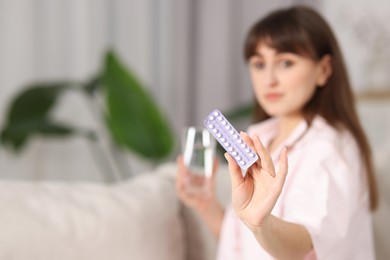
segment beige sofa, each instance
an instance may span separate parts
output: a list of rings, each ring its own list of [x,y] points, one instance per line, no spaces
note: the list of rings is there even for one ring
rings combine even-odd
[[[41,182],[0,180],[0,260],[66,260],[104,260],[108,259],[119,260],[156,260],[213,259],[217,242],[192,212],[182,206],[176,196],[174,182],[176,167],[172,162],[158,167],[155,171],[146,173],[127,181],[114,185],[80,182],[59,182],[47,181]],[[228,189],[225,189],[225,197],[224,201],[229,200]],[[220,182],[224,187],[229,179]]]
[[[216,241],[194,213],[182,206],[175,195],[174,177],[176,170],[175,164],[169,163],[159,167],[154,171],[115,185],[105,185],[96,183],[74,182],[58,182],[0,181],[0,260],[89,260],[107,260],[206,260],[215,258],[216,248]],[[389,197],[387,193],[383,198],[381,209],[375,214],[375,223],[377,244],[377,259],[390,259],[390,250],[388,244],[390,240],[389,215]],[[224,204],[230,200],[230,181],[226,167],[222,166],[218,175],[218,196]],[[380,184],[388,183],[388,179]]]

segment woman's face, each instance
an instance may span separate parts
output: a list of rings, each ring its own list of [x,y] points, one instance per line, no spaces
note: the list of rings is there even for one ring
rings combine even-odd
[[[260,44],[257,48],[257,54],[251,57],[249,61],[249,65],[251,78],[257,100],[268,115],[277,117],[294,116],[301,116],[303,107],[312,97],[318,85],[322,85],[321,78],[325,72],[321,62],[316,62],[309,58],[292,53],[282,52],[278,52],[264,44]]]

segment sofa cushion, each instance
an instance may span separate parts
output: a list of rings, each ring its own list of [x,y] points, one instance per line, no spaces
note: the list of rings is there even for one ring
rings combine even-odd
[[[169,260],[184,259],[184,253],[185,243],[179,211],[179,203],[176,197],[174,185],[170,176],[175,170],[174,165],[165,165],[160,167],[153,173],[147,173],[115,185],[108,185],[96,183],[74,182],[60,182],[46,181],[42,182],[22,181],[0,181],[0,259],[18,260],[33,259],[38,260],[67,259],[71,260],[106,259],[165,259]]]
[[[208,228],[206,224],[201,219],[192,209],[188,208],[183,205],[182,210],[183,219],[185,228],[184,228],[186,236],[186,244],[188,245],[186,249],[186,260],[212,260],[216,258],[217,248],[217,239]],[[216,193],[218,199],[224,207],[231,203],[231,181],[227,165],[222,161],[220,164],[217,174]]]

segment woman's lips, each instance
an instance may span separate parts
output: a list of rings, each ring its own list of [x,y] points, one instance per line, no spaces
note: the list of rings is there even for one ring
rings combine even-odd
[[[265,96],[267,100],[272,101],[276,101],[280,99],[283,95],[280,93],[267,93],[269,94],[265,94],[267,95]]]

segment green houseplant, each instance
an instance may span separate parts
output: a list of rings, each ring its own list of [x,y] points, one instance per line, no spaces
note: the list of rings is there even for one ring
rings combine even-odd
[[[104,62],[101,72],[85,82],[75,82],[63,81],[28,85],[10,103],[6,116],[6,121],[1,130],[0,139],[2,146],[18,152],[22,151],[30,139],[37,135],[45,137],[67,137],[78,135],[85,137],[92,141],[96,140],[97,136],[95,132],[60,122],[53,117],[51,112],[56,103],[65,91],[78,91],[93,100],[98,95],[104,99],[104,107],[100,108],[104,124],[114,144],[118,147],[132,152],[148,160],[156,162],[169,156],[175,146],[173,133],[167,120],[146,89],[132,72],[123,65],[116,54],[110,50],[105,55]]]

